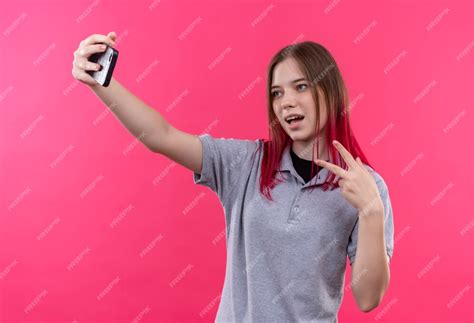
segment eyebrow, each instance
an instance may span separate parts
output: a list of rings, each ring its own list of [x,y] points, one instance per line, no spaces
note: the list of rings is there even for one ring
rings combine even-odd
[[[295,83],[301,81],[306,80],[306,78],[298,78],[300,79],[296,79],[290,82],[291,83]],[[279,85],[274,85],[270,88],[272,89],[276,87],[279,87]]]

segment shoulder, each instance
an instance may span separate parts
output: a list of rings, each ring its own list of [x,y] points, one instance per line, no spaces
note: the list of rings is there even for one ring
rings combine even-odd
[[[203,144],[204,149],[210,151],[211,153],[218,154],[222,156],[228,155],[234,158],[243,157],[247,156],[251,154],[259,148],[262,144],[262,139],[245,139],[227,138],[216,136],[207,133],[203,133],[205,134],[197,135]]]
[[[250,140],[252,139],[238,139],[230,137],[230,138],[221,137],[209,134],[210,133],[205,133],[198,135],[199,139],[206,142],[226,146],[258,146],[261,139]]]

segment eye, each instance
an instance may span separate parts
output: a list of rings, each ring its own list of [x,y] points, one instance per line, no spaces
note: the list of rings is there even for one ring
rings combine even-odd
[[[307,85],[305,84],[300,84],[296,86],[298,87],[302,86],[307,87]]]
[[[275,94],[281,92],[279,91],[274,91],[272,92],[271,93],[272,97],[275,98]],[[306,87],[303,89],[306,89],[307,85],[308,84],[301,84],[297,85],[297,89],[298,88],[302,86]]]

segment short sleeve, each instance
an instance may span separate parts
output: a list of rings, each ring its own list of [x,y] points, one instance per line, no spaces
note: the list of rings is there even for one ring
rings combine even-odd
[[[377,184],[381,199],[383,203],[384,207],[384,227],[385,241],[386,253],[388,257],[388,262],[392,258],[394,245],[394,225],[392,207],[390,198],[388,188],[384,180],[378,175],[378,179]],[[347,254],[349,258],[351,267],[355,259],[357,247],[358,235],[359,220],[357,219],[356,223],[350,237],[347,249]]]
[[[223,204],[230,198],[233,190],[240,182],[244,171],[251,167],[251,161],[249,157],[252,148],[256,146],[256,142],[249,140],[243,140],[231,138],[215,138],[209,134],[203,134],[198,136],[202,143],[203,154],[201,174],[193,171],[194,183],[208,187],[218,195]]]

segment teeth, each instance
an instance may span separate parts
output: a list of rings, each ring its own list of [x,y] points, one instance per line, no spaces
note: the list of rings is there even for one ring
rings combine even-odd
[[[290,121],[294,119],[301,118],[303,117],[300,116],[292,116],[288,118],[287,117],[286,121]]]

